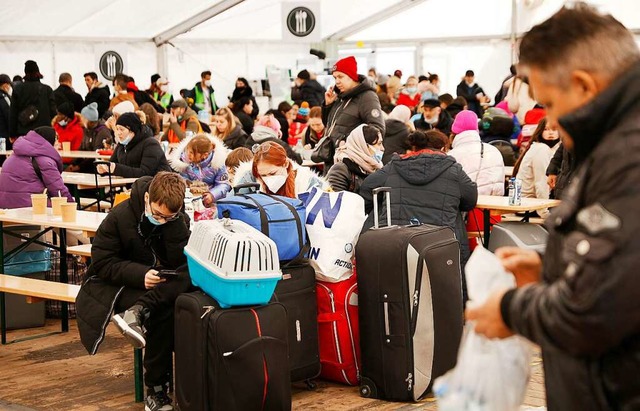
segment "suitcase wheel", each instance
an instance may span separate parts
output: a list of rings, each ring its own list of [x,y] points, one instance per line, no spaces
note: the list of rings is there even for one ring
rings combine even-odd
[[[305,382],[309,390],[315,390],[317,388],[317,384],[312,380],[306,380]]]
[[[360,386],[360,395],[365,398],[370,398],[371,396],[371,388],[367,385],[364,385]]]
[[[373,381],[363,377],[361,380],[360,391],[360,395],[365,398],[377,398],[377,390]]]

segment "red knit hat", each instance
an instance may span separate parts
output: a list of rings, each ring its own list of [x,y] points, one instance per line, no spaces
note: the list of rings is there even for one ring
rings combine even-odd
[[[546,117],[546,111],[541,108],[535,108],[526,112],[524,120],[524,124],[522,127],[522,135],[526,137],[532,136],[538,124],[542,119]]]
[[[357,64],[356,60],[354,56],[349,56],[336,62],[333,67],[332,72],[338,71],[343,73],[350,77],[353,81],[358,81]]]

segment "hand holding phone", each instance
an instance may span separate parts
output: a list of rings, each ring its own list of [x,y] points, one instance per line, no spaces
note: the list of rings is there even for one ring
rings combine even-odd
[[[325,104],[328,105],[332,104],[336,99],[337,97],[336,93],[334,91],[334,87],[332,84],[327,90],[325,94]]]
[[[178,277],[178,274],[176,270],[169,270],[163,269],[159,271],[158,272],[156,275],[161,278],[167,279],[176,278]]]

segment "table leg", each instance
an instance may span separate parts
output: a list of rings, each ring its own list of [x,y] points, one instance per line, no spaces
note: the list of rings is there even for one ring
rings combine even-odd
[[[522,220],[523,222],[527,222],[528,224],[530,217],[530,213],[531,215],[530,211],[526,211],[523,219]]]
[[[490,211],[489,209],[485,209],[483,210],[484,220],[484,247],[488,249],[489,248],[489,244],[491,225]]]
[[[60,228],[59,239],[60,237],[59,247],[60,245],[60,282],[67,284],[68,282],[67,252],[66,237],[66,228]],[[69,332],[68,311],[68,302],[61,302],[61,326],[62,332]]]

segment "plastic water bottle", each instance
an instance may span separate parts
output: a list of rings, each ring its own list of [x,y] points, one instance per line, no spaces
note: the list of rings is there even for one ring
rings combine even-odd
[[[513,177],[509,180],[508,191],[509,201],[509,205],[514,205],[518,206],[521,205],[521,201],[522,181]]]
[[[0,138],[0,151],[4,152],[5,150],[6,152],[6,138]]]

